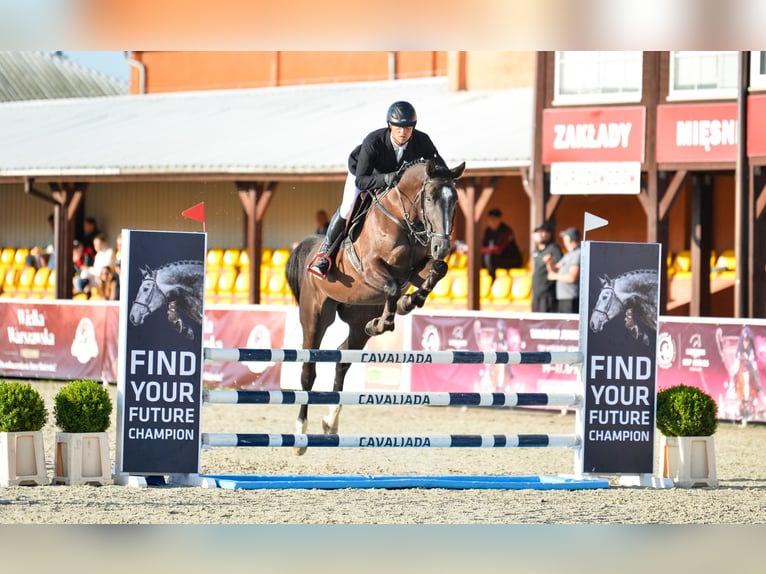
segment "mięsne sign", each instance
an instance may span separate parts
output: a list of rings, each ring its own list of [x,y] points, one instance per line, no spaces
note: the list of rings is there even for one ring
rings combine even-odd
[[[122,245],[122,287],[120,304],[117,439],[117,474],[158,475],[199,473],[199,424],[202,396],[202,358],[206,237],[205,233],[190,233],[124,230]]]
[[[652,474],[654,456],[657,330],[661,252],[659,244],[597,242],[587,241],[582,244],[581,286],[587,286],[587,292],[581,293],[580,329],[584,358],[585,404],[581,423],[583,440],[583,472],[610,474]]]

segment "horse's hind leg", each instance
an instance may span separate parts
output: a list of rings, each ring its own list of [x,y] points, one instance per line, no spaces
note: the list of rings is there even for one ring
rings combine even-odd
[[[300,307],[300,319],[303,330],[303,349],[318,349],[327,329],[334,320],[336,306],[329,300],[324,300],[321,304],[315,300],[308,308]],[[305,362],[301,372],[301,386],[304,391],[311,391],[316,378],[316,363]],[[301,405],[296,423],[296,434],[306,434],[308,427],[308,405]],[[293,447],[294,455],[303,455],[306,451],[306,447]]]
[[[340,318],[349,325],[349,336],[338,348],[342,350],[349,349],[363,349],[370,337],[364,330],[364,326],[369,319],[380,315],[380,307],[357,307],[351,308],[340,306],[338,310]],[[341,405],[330,405],[328,414],[322,421],[323,430],[324,434],[337,434]],[[351,363],[340,363],[336,366],[333,390],[338,393],[343,390],[346,375]],[[364,309],[371,309],[367,314]]]

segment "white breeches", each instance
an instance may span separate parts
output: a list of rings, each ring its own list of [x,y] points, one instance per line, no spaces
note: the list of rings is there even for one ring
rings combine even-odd
[[[339,209],[339,214],[341,218],[348,219],[348,218],[361,191],[361,190],[356,187],[355,176],[349,172],[345,183],[342,200]]]

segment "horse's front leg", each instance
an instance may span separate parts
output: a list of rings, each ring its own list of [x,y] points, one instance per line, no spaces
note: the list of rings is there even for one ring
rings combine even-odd
[[[419,275],[425,274],[425,279],[416,291],[410,294],[404,294],[398,299],[397,306],[397,313],[401,315],[407,314],[416,308],[422,308],[428,296],[433,290],[437,283],[447,274],[448,268],[447,264],[442,260],[433,260],[432,258]]]
[[[380,316],[367,322],[365,326],[364,331],[367,336],[375,336],[387,331],[393,331],[396,308],[397,301],[400,295],[400,288],[397,282],[380,262],[376,261],[369,264],[365,270],[364,275],[364,279],[368,286],[373,286],[385,296],[385,300],[382,312]]]

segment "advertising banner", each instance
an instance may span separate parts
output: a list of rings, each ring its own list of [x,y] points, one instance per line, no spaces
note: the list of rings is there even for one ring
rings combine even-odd
[[[752,95],[748,97],[748,119],[747,142],[747,153],[749,157],[761,157],[766,156],[766,131],[762,128],[766,123],[766,95]]]
[[[578,320],[575,315],[530,315],[514,317],[502,317],[466,315],[459,316],[414,314],[412,318],[412,350],[559,352],[576,352],[579,348]],[[451,392],[519,392],[576,393],[580,391],[576,375],[576,367],[569,365],[536,365],[428,364],[424,365],[412,364],[411,369],[411,391],[416,392],[438,391]]]
[[[123,268],[119,328],[118,421],[117,474],[183,474],[199,472],[199,421],[202,397],[202,359],[206,234],[126,230],[123,234]]]
[[[107,318],[116,319],[117,305],[97,306],[85,303],[50,301],[13,301],[0,304],[0,321],[3,343],[0,347],[0,375],[41,379],[80,379],[109,380],[111,362],[116,356],[116,334],[111,332]]]
[[[643,162],[645,145],[645,108],[641,106],[612,106],[599,108],[544,109],[542,120],[542,163],[546,165],[559,162]]]
[[[661,253],[660,244],[595,242],[587,241],[582,244],[581,287],[582,302],[580,319],[583,336],[585,403],[582,420],[583,430],[583,472],[613,474],[652,474],[653,467],[655,423],[656,363],[660,263]]]
[[[737,109],[736,102],[705,104],[675,104],[661,105],[657,107],[657,135],[656,158],[658,163],[736,162],[737,149]]]
[[[763,321],[744,322],[740,320],[714,319],[696,319],[692,322],[678,318],[668,318],[663,322],[658,341],[659,390],[679,384],[694,386],[711,395],[717,402],[719,419],[732,420],[766,422],[766,394],[764,390],[764,368],[766,364],[766,326]]]
[[[221,307],[205,310],[204,348],[259,348],[263,349],[282,348],[284,343],[286,309],[272,309],[249,306],[245,307]],[[283,364],[279,362],[210,362],[205,364],[203,374],[203,383],[205,388],[219,388],[249,390],[279,390]]]

